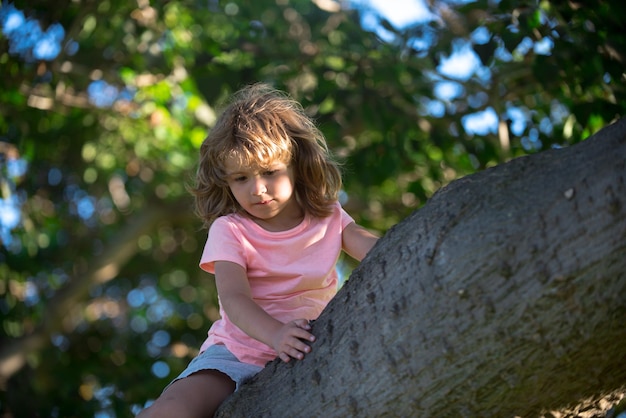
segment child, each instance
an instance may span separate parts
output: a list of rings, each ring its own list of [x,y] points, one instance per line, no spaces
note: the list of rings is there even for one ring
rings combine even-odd
[[[209,232],[200,264],[201,268],[214,274],[219,297],[221,318],[212,325],[198,355],[181,375],[169,385],[151,407],[141,413],[139,417],[209,417],[229,395],[237,389],[243,380],[259,372],[267,362],[279,357],[282,361],[301,360],[310,350],[315,338],[310,332],[309,320],[315,320],[337,291],[336,263],[342,249],[358,260],[363,259],[378,238],[355,223],[336,201],[342,181],[338,167],[331,159],[323,136],[298,103],[264,84],[254,84],[237,93],[201,146],[197,183],[192,192],[196,199],[196,208]]]

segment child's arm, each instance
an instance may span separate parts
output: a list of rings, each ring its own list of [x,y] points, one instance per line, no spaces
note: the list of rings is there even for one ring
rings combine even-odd
[[[216,285],[222,306],[233,323],[251,337],[266,344],[275,349],[281,359],[288,363],[291,358],[302,359],[306,353],[310,352],[311,348],[301,340],[313,342],[316,338],[309,332],[310,328],[307,319],[300,319],[284,324],[268,314],[257,304],[253,301],[247,275],[243,267],[235,263],[224,261],[215,261],[215,273]]]
[[[358,260],[361,261],[378,240],[378,237],[359,225],[353,222],[348,225],[343,231],[342,236],[342,240],[343,248],[349,255]]]

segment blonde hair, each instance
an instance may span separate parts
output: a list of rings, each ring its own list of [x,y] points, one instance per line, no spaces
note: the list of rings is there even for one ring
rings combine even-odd
[[[242,165],[265,168],[276,162],[282,162],[292,166],[295,182],[295,196],[301,207],[312,216],[325,217],[332,213],[332,203],[336,202],[342,184],[339,166],[331,157],[324,136],[306,114],[300,104],[283,93],[262,82],[246,87],[234,94],[230,103],[225,109],[201,146],[195,185],[189,189],[195,198],[196,213],[207,228],[217,217],[232,213],[246,214],[232,194],[226,180],[225,161],[234,156]]]

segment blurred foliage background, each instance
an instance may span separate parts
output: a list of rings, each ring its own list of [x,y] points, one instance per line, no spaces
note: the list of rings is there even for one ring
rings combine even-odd
[[[382,233],[422,205],[437,189],[457,178],[516,157],[578,142],[625,113],[626,5],[623,1],[430,0],[423,5],[428,14],[402,26],[381,17],[365,3],[328,0],[170,0],[3,0],[0,10],[0,413],[4,417],[129,417],[154,398],[196,353],[218,311],[212,278],[196,267],[206,235],[193,215],[185,185],[192,179],[198,147],[215,120],[221,102],[244,84],[263,80],[294,95],[318,123],[345,169],[344,206],[359,222]],[[351,260],[343,260],[341,271],[350,271]]]

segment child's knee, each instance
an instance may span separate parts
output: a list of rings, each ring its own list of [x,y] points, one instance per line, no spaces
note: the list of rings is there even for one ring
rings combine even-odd
[[[186,417],[190,417],[186,413],[184,406],[179,404],[179,403],[166,400],[157,400],[154,404],[143,410],[135,418],[157,418]]]

